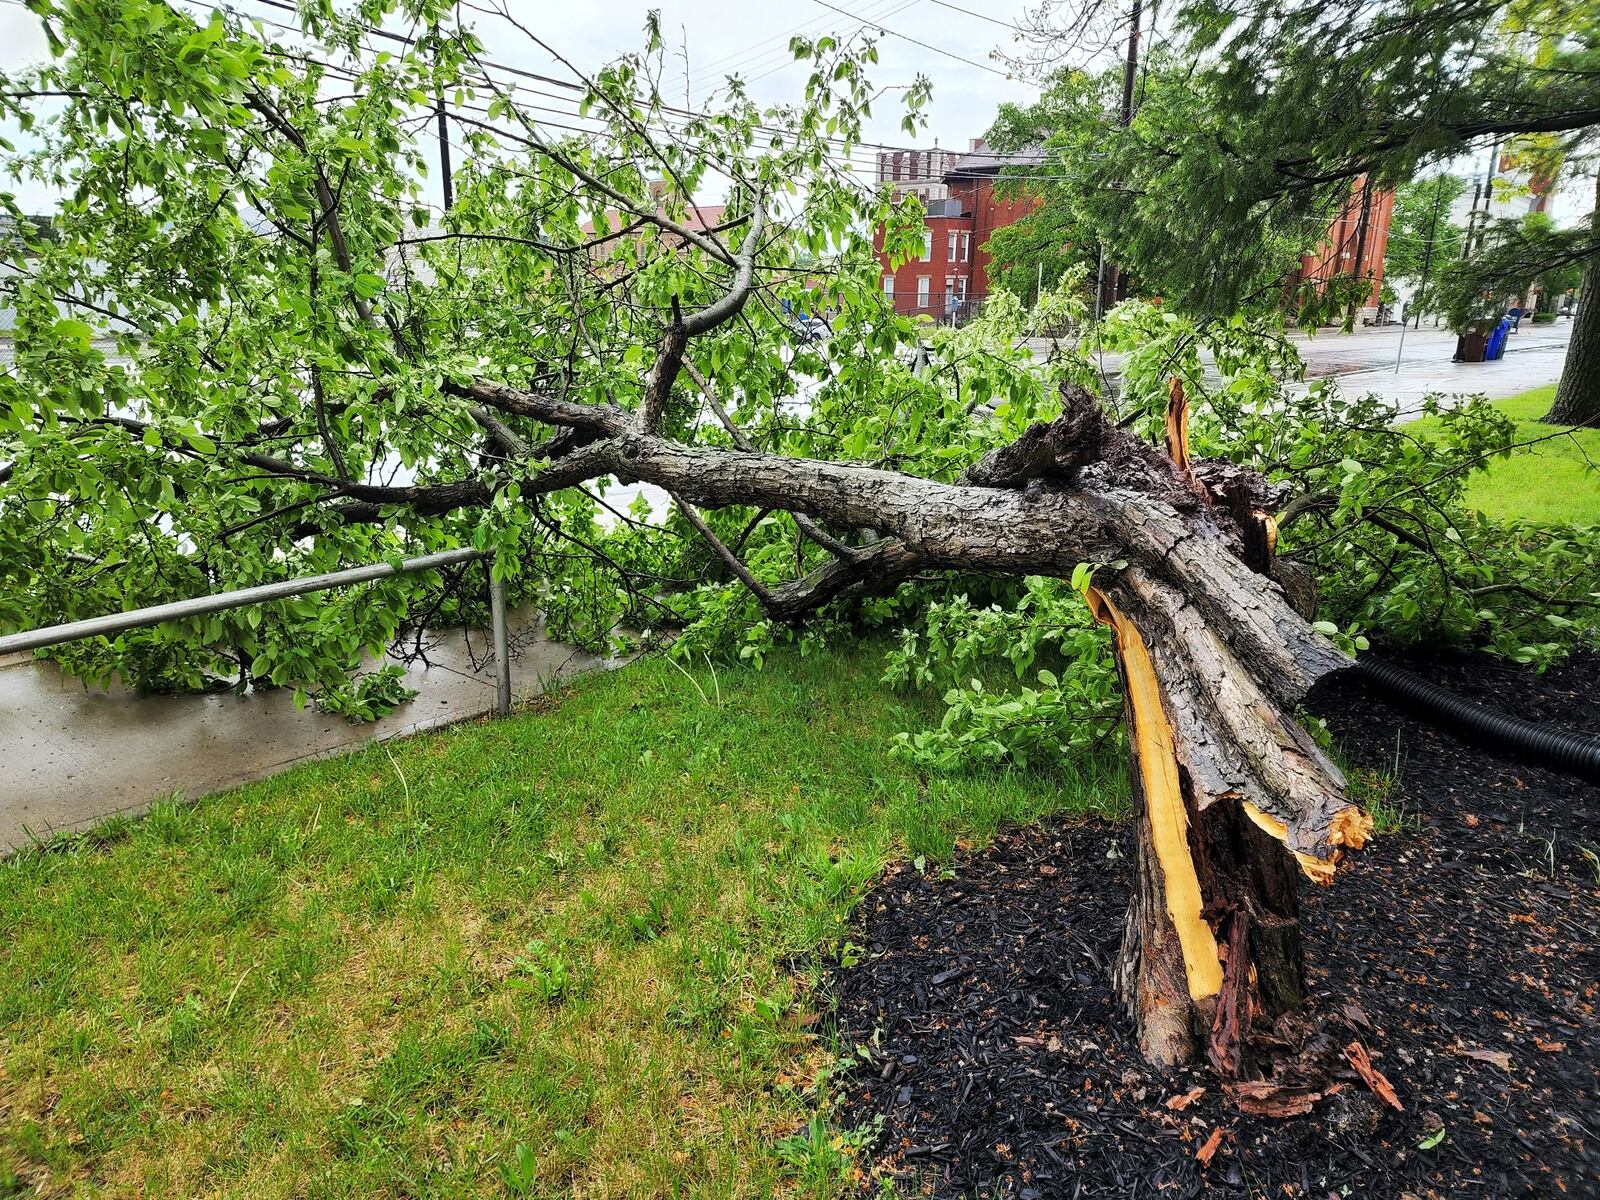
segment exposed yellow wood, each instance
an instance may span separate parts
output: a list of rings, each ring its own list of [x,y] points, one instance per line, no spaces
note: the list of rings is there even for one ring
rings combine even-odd
[[[1166,440],[1168,455],[1181,472],[1187,472],[1189,468],[1188,405],[1181,380],[1178,376],[1172,376],[1169,382],[1169,399],[1166,411]]]
[[[1196,1000],[1217,996],[1221,989],[1223,972],[1214,933],[1202,915],[1203,898],[1188,840],[1188,816],[1182,792],[1171,728],[1162,705],[1159,683],[1145,644],[1136,627],[1099,590],[1091,587],[1086,595],[1094,616],[1113,629],[1126,680],[1145,809],[1160,869],[1167,910],[1182,949],[1189,995]]]
[[[1274,517],[1270,513],[1258,512],[1265,528],[1267,544],[1269,553],[1275,554],[1278,540],[1278,526]]]
[[[1362,848],[1371,833],[1371,819],[1357,807],[1352,806],[1336,816],[1330,829],[1328,841],[1335,847]],[[1297,851],[1292,851],[1307,877],[1317,884],[1326,885],[1333,882],[1340,851],[1336,850],[1326,859]],[[1245,813],[1256,825],[1287,847],[1287,827],[1284,822],[1247,801],[1242,802]]]
[[[1333,882],[1336,866],[1336,859],[1324,859],[1297,851],[1292,851],[1305,874],[1314,882],[1325,886]],[[1287,846],[1287,827],[1284,822],[1247,801],[1241,801],[1245,813],[1256,825],[1275,839]]]

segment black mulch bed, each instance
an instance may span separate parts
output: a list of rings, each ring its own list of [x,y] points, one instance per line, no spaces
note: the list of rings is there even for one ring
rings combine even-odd
[[[843,1125],[883,1121],[874,1161],[904,1196],[1126,1197],[1210,1196],[1379,1198],[1600,1196],[1600,886],[1583,846],[1600,852],[1600,787],[1488,754],[1411,720],[1343,679],[1312,697],[1352,763],[1400,774],[1393,801],[1404,808],[1406,829],[1378,839],[1330,889],[1306,889],[1307,950],[1318,1009],[1358,1022],[1360,1039],[1398,1092],[1404,1112],[1380,1106],[1353,1074],[1308,1116],[1280,1120],[1240,1115],[1203,1070],[1156,1073],[1141,1060],[1106,984],[1130,881],[1129,834],[1111,825],[1056,822],[1008,833],[940,878],[901,868],[867,900],[858,939],[869,953],[831,979],[841,1041],[860,1057],[843,1084]],[[1409,663],[1424,675],[1522,715],[1600,733],[1600,655],[1575,658],[1542,676],[1480,657]],[[1195,1155],[1218,1127],[1223,1140],[1207,1167]],[[1178,1111],[1166,1102],[1203,1086],[1205,1095]]]

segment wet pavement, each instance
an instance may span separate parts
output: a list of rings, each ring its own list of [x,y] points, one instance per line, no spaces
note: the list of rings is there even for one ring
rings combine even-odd
[[[1506,354],[1498,361],[1483,363],[1452,363],[1456,335],[1430,326],[1405,331],[1403,344],[1399,327],[1363,328],[1348,334],[1325,330],[1310,336],[1298,332],[1291,335],[1304,361],[1308,380],[1335,379],[1345,392],[1377,394],[1395,404],[1402,419],[1419,415],[1426,395],[1483,395],[1500,400],[1534,388],[1555,383],[1560,375],[1571,330],[1570,319],[1543,326],[1525,325],[1508,340]],[[1112,376],[1120,369],[1121,354],[1102,354],[1101,369]],[[1028,343],[1037,359],[1048,355],[1048,343],[1035,339]]]
[[[1396,328],[1345,336],[1323,334],[1300,347],[1307,362],[1308,378],[1334,378],[1345,393],[1375,394],[1395,405],[1402,420],[1420,416],[1426,396],[1484,395],[1492,400],[1505,399],[1531,389],[1555,383],[1560,376],[1572,327],[1568,320],[1548,326],[1525,326],[1508,340],[1505,354],[1498,361],[1479,363],[1458,363],[1449,361],[1457,339],[1446,330],[1408,330],[1402,349]]]
[[[175,796],[192,799],[268,776],[298,761],[351,750],[364,744],[491,713],[495,697],[492,661],[485,634],[458,630],[441,633],[425,664],[418,662],[407,668],[407,684],[419,694],[377,722],[358,724],[313,709],[295,709],[292,689],[237,695],[141,696],[117,685],[107,691],[64,676],[55,666],[24,654],[0,658],[0,853],[119,814],[143,812],[153,801]],[[513,695],[518,701],[542,692],[556,680],[608,665],[605,660],[545,638],[525,618],[512,628]]]

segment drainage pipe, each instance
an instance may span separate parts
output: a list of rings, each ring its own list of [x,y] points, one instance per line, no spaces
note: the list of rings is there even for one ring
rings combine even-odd
[[[1441,725],[1457,733],[1471,735],[1489,745],[1535,763],[1600,782],[1600,737],[1531,722],[1473,703],[1398,666],[1369,655],[1359,659],[1355,665],[1362,678],[1378,693],[1401,704],[1404,708],[1436,720]]]

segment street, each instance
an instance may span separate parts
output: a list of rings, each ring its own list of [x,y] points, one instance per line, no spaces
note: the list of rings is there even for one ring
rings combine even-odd
[[[1312,335],[1297,331],[1290,335],[1305,363],[1307,380],[1337,378],[1344,389],[1379,395],[1394,403],[1402,420],[1419,415],[1426,395],[1482,395],[1499,400],[1558,381],[1571,331],[1571,320],[1561,320],[1552,325],[1536,326],[1527,323],[1510,338],[1503,358],[1487,363],[1452,363],[1457,338],[1452,332],[1427,326],[1405,330],[1403,346],[1400,327],[1361,328],[1349,334],[1325,329]],[[1102,369],[1115,376],[1123,357],[1115,352],[1101,355]],[[1027,344],[1037,359],[1047,357],[1051,343],[1046,339],[1029,339]]]

